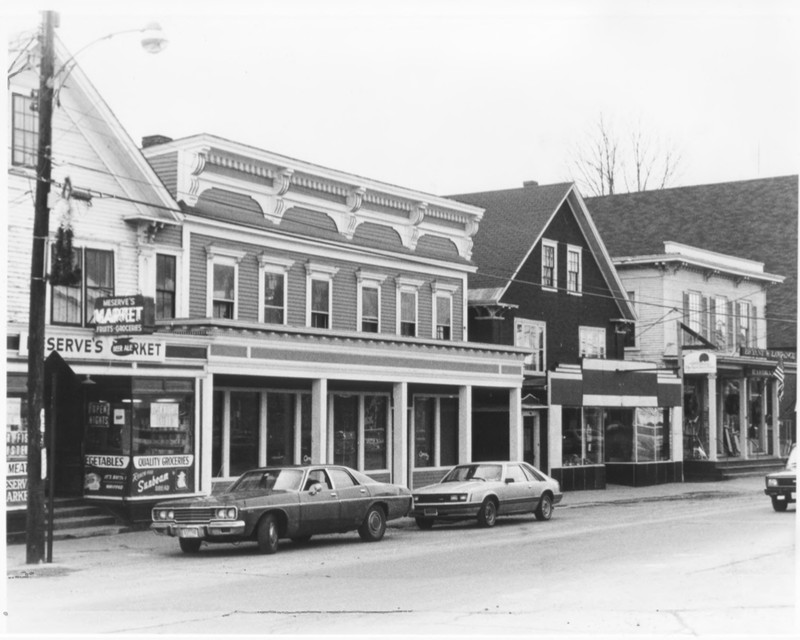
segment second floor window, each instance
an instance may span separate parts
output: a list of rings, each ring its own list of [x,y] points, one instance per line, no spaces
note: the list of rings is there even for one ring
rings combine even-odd
[[[736,323],[737,327],[736,348],[753,346],[751,329],[751,304],[747,301],[739,301],[737,304],[737,312]]]
[[[417,334],[417,296],[416,291],[400,291],[400,305],[401,309],[400,318],[400,335],[414,338]]]
[[[263,279],[263,319],[264,323],[284,324],[285,318],[285,274],[282,272],[277,272],[265,271]]]
[[[114,296],[114,260],[113,251],[84,248],[73,249],[73,263],[75,267],[76,281],[71,285],[51,286],[51,320],[53,324],[88,326],[94,309],[95,299]]]
[[[361,290],[361,332],[379,333],[379,315],[380,293],[378,287],[364,285]]]
[[[606,358],[606,333],[603,328],[593,327],[579,327],[580,356],[590,358]]]
[[[35,168],[37,164],[38,148],[38,133],[39,121],[38,114],[35,109],[37,105],[33,98],[14,93],[13,98],[12,127],[12,165]]]
[[[329,328],[330,324],[330,282],[326,279],[311,278],[311,301],[310,326],[316,328]]]
[[[530,354],[525,357],[525,369],[543,373],[546,369],[545,346],[545,333],[546,323],[524,319],[517,319],[515,322],[515,346],[524,347],[530,349]]]
[[[702,335],[704,330],[703,311],[703,299],[700,293],[696,292],[688,292],[686,299],[687,305],[686,314],[687,326],[698,334]]]
[[[155,313],[156,319],[171,319],[176,317],[176,264],[177,260],[175,256],[162,254],[156,254],[156,272]]]
[[[435,309],[436,317],[435,321],[436,333],[436,338],[442,340],[450,340],[452,335],[452,295],[448,293],[440,293],[435,296]]]
[[[220,263],[214,263],[213,268],[212,318],[235,319],[236,291],[236,266],[232,264]]]
[[[728,335],[730,323],[729,314],[728,303],[727,299],[721,297],[717,297],[713,299],[712,313],[713,317],[712,324],[714,333],[711,337],[715,344],[719,347],[725,349],[728,345]]]
[[[580,248],[570,247],[567,252],[567,290],[571,293],[579,293],[582,289],[581,258],[581,252]]]
[[[557,262],[557,246],[554,242],[543,241],[542,248],[542,278],[541,283],[544,288],[557,288],[557,274],[556,270]]]
[[[637,341],[636,324],[632,322],[624,325],[623,324],[625,333],[623,340],[625,348],[635,348],[638,346]],[[636,299],[636,291],[628,291],[627,294],[630,301],[638,315],[638,311],[639,311]]]

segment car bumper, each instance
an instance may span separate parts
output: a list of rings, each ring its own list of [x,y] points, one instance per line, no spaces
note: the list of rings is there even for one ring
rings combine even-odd
[[[209,538],[220,538],[232,536],[240,536],[244,535],[246,526],[244,521],[230,521],[228,522],[215,522],[200,524],[179,524],[168,522],[153,522],[150,527],[155,533],[172,537],[204,539]]]
[[[453,519],[477,517],[480,508],[480,504],[472,503],[444,503],[426,504],[422,503],[415,506],[409,511],[409,516],[416,518],[420,517],[441,518],[453,518]]]
[[[779,500],[786,500],[789,502],[796,502],[796,487],[767,487],[764,491],[765,494],[771,497],[777,498]]]

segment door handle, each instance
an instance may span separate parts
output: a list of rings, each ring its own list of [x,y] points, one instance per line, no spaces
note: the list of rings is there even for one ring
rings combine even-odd
[[[362,494],[366,494],[367,493],[366,489],[362,489],[364,488],[360,489],[360,493]]]
[[[337,494],[334,492],[333,491],[330,495],[332,496],[330,497],[337,497]]]

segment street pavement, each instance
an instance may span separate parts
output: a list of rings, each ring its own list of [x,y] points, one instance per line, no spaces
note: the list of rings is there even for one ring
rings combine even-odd
[[[710,499],[725,497],[762,495],[765,503],[769,504],[769,498],[763,494],[764,476],[750,476],[723,481],[674,483],[642,487],[630,487],[610,484],[603,490],[566,492],[562,502],[555,509],[574,509],[602,505],[624,504],[670,500],[687,500]],[[90,550],[101,550],[112,551],[117,548],[145,547],[155,534],[147,529],[116,534],[54,541],[53,550],[53,563],[34,565],[26,564],[26,547],[25,543],[8,545],[6,556],[6,570],[9,578],[22,578],[67,572],[75,568],[87,569],[87,562],[107,562],[107,556],[87,554]],[[388,527],[411,527],[416,525],[410,517],[389,522]]]

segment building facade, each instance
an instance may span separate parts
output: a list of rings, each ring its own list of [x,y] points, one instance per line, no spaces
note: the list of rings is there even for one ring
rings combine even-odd
[[[604,489],[606,482],[642,485],[682,480],[680,380],[673,371],[661,368],[657,363],[625,362],[625,339],[637,316],[582,199],[573,184],[539,186],[528,182],[523,188],[453,196],[457,200],[485,208],[486,212],[475,245],[474,257],[479,271],[470,279],[469,322],[471,339],[525,347],[527,352],[523,390],[524,457],[560,480],[564,489]]]

